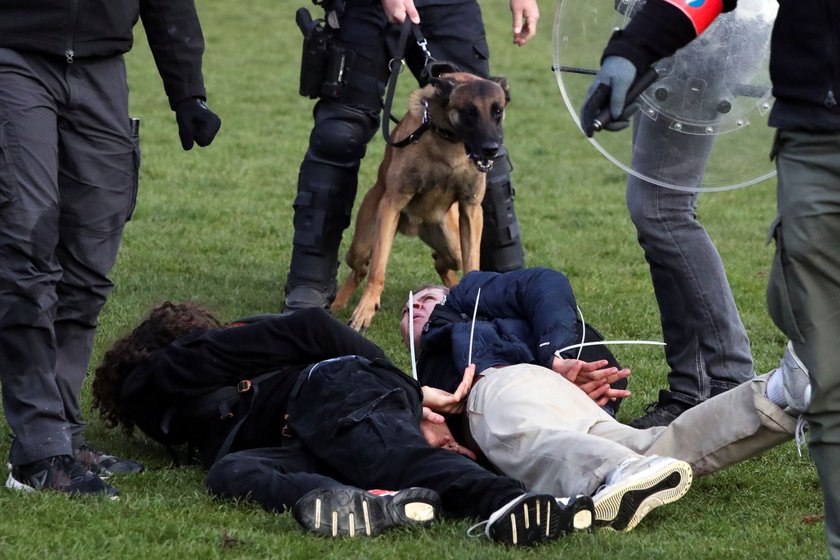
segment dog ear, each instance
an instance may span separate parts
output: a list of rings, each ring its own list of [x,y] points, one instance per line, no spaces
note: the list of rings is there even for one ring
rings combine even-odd
[[[435,95],[439,102],[444,106],[448,105],[449,101],[449,98],[457,83],[454,79],[446,77],[433,77],[430,82],[433,86],[435,91]]]
[[[508,83],[506,77],[502,76],[492,76],[488,78],[488,79],[499,84],[502,88],[504,92],[505,96],[505,102],[507,105],[510,101],[510,93]]]

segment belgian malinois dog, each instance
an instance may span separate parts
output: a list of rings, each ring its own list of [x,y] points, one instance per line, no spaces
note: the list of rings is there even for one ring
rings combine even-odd
[[[486,173],[490,170],[502,144],[502,124],[505,108],[510,99],[507,81],[500,77],[484,79],[469,73],[453,72],[433,77],[428,85],[413,92],[409,99],[409,111],[394,129],[393,138],[400,139],[413,134],[415,141],[402,147],[387,146],[376,182],[366,194],[357,214],[354,236],[345,260],[352,270],[332,304],[332,311],[343,309],[365,277],[369,275],[363,294],[350,320],[350,326],[361,332],[368,327],[380,305],[387,263],[396,232],[419,237],[433,249],[434,266],[444,285],[451,287],[459,281],[454,271],[462,269],[465,273],[479,268],[480,243],[483,224],[482,204],[486,183]]]

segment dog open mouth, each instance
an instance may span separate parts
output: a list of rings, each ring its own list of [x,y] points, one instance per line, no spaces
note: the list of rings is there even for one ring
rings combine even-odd
[[[492,168],[494,163],[493,159],[482,158],[475,154],[468,154],[469,159],[473,162],[475,166],[480,172],[485,173],[489,172]]]

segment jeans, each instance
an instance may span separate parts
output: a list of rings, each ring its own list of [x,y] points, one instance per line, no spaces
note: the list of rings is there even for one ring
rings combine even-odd
[[[628,179],[626,192],[627,204],[639,241],[649,265],[664,337],[666,359],[670,368],[668,379],[671,397],[693,406],[754,377],[752,357],[748,338],[736,307],[720,256],[704,228],[696,219],[697,193],[660,187],[631,175]],[[699,185],[714,138],[695,136],[670,131],[666,125],[639,116],[634,129],[633,168],[646,176],[683,185]]]

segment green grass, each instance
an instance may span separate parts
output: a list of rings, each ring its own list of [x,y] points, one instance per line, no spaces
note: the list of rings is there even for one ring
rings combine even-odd
[[[184,153],[140,27],[134,51],[128,57],[132,113],[142,117],[143,163],[138,207],[126,231],[114,278],[117,286],[103,313],[92,364],[97,364],[106,347],[133,325],[149,307],[164,300],[197,299],[210,305],[224,318],[280,310],[292,238],[291,211],[298,169],[310,131],[312,102],[297,95],[300,37],[293,21],[295,2],[198,0],[208,47],[204,67],[210,106],[222,116],[223,127],[213,146]],[[118,503],[70,500],[54,495],[22,495],[0,490],[0,556],[4,558],[283,558],[390,559],[599,558],[815,558],[824,556],[822,523],[805,523],[806,517],[823,513],[814,467],[790,443],[749,462],[700,480],[680,503],[655,511],[631,534],[596,533],[576,536],[534,551],[514,551],[464,537],[469,521],[446,521],[426,531],[399,530],[372,541],[329,541],[306,536],[288,515],[273,515],[247,504],[214,503],[202,492],[202,474],[198,468],[172,468],[162,448],[139,437],[127,442],[117,432],[107,430],[90,410],[88,440],[108,450],[144,460],[148,470],[141,476],[114,479],[123,496]],[[568,273],[587,318],[611,337],[660,339],[658,316],[646,265],[625,208],[622,173],[600,156],[574,127],[550,70],[553,5],[545,2],[539,36],[521,49],[511,45],[508,3],[503,0],[482,1],[491,46],[493,71],[508,76],[513,100],[506,118],[506,140],[514,160],[518,210],[529,265],[552,266]],[[722,254],[754,350],[757,371],[769,370],[778,361],[784,340],[765,313],[764,290],[773,247],[765,245],[765,231],[774,213],[774,187],[768,183],[746,189],[702,195],[699,213]],[[399,238],[394,246],[382,307],[368,335],[404,367],[410,365],[396,333],[398,310],[410,288],[436,279],[428,250],[416,239]],[[635,394],[620,411],[623,419],[634,418],[665,384],[667,369],[660,349],[627,346],[614,349],[620,360],[635,370],[630,385]],[[370,145],[360,176],[360,195],[372,183],[384,146],[379,134]],[[403,74],[395,114],[413,80]],[[9,451],[4,437],[0,456]]]

